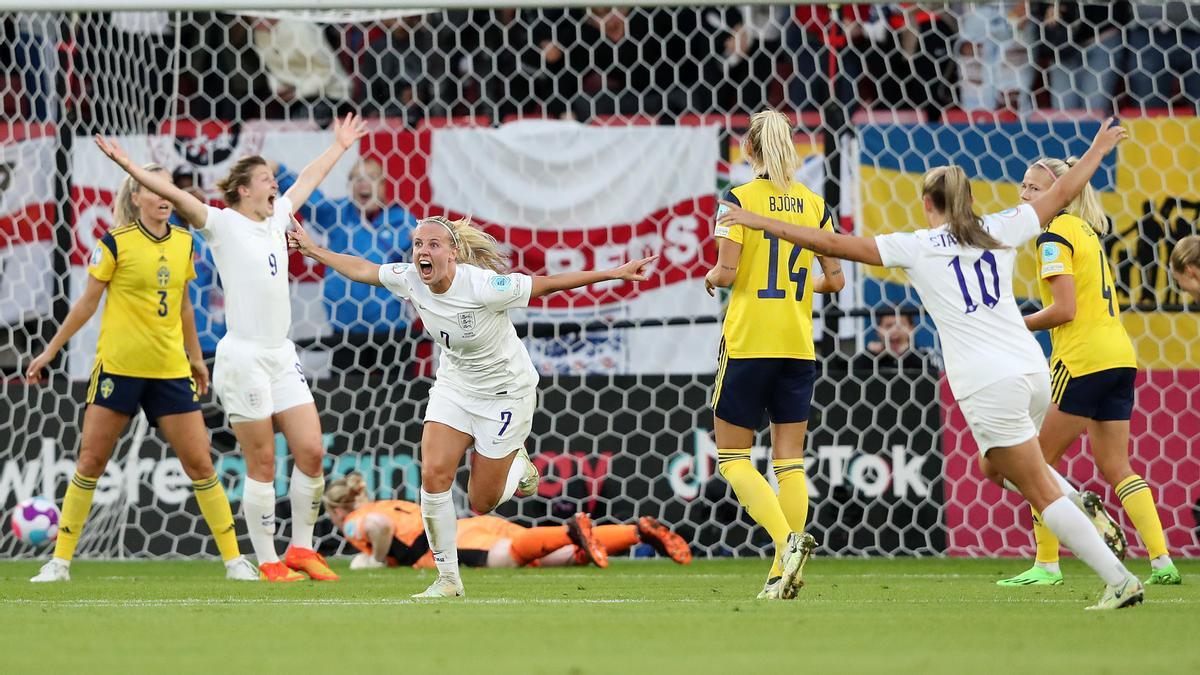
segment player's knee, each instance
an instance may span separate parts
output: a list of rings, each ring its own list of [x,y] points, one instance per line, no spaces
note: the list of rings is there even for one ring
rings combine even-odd
[[[319,443],[305,443],[300,445],[293,450],[293,455],[296,463],[303,472],[308,475],[318,475],[322,470],[322,465],[325,454],[324,447]]]
[[[454,475],[454,471],[441,468],[429,465],[422,465],[421,472],[421,481],[422,487],[426,492],[433,493],[439,493],[450,489],[453,483]]]
[[[104,458],[100,457],[94,453],[88,453],[82,449],[76,465],[76,473],[82,476],[90,478],[99,478],[104,472],[107,462]]]
[[[1114,487],[1134,473],[1131,465],[1127,457],[1117,457],[1105,459],[1097,457],[1096,462],[1097,468],[1102,476],[1108,484]]]
[[[469,503],[470,507],[476,514],[485,515],[495,509],[499,501],[498,496],[491,494],[469,494]]]
[[[185,473],[192,481],[196,481],[210,477],[215,474],[215,469],[212,461],[207,452],[201,455],[194,455],[189,457],[179,456],[181,465]]]
[[[269,449],[264,451],[262,448],[246,448],[244,451],[246,462],[248,475],[255,480],[264,481],[268,481],[273,480],[275,469],[275,460],[274,453]]]

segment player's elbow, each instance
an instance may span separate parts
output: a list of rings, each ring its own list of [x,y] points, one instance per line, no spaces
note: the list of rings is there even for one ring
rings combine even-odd
[[[1054,304],[1057,309],[1055,317],[1060,323],[1066,323],[1074,320],[1076,313],[1076,304],[1072,301],[1058,303]]]

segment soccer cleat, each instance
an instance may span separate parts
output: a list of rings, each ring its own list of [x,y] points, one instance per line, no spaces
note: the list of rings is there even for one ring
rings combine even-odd
[[[1131,575],[1121,584],[1114,586],[1107,586],[1099,601],[1095,604],[1086,608],[1088,610],[1111,610],[1131,607],[1142,603],[1144,599],[1144,591],[1143,584]]]
[[[812,535],[806,533],[792,532],[788,537],[785,550],[781,558],[782,578],[778,590],[779,599],[790,600],[796,597],[800,588],[804,586],[802,575],[804,566],[818,543]]]
[[[290,546],[285,553],[284,562],[287,567],[305,574],[310,578],[317,581],[335,581],[340,578],[329,566],[323,556],[313,550]]]
[[[1145,585],[1180,585],[1182,581],[1181,575],[1172,561],[1167,566],[1152,570],[1151,576],[1144,581]]]
[[[259,570],[244,556],[239,556],[225,563],[226,573],[226,580],[243,581],[258,581],[260,578]]]
[[[582,552],[582,557],[588,562],[592,563],[601,568],[606,568],[608,564],[607,549],[594,537],[592,521],[587,513],[577,513],[565,524],[570,540],[577,548],[577,552]]]
[[[638,532],[641,540],[651,546],[660,555],[668,557],[677,563],[686,565],[692,561],[692,553],[686,541],[680,536],[674,533],[656,519],[645,515],[638,520]]]
[[[517,485],[515,495],[519,497],[527,497],[536,494],[539,486],[540,476],[536,467],[532,462],[526,450],[522,448],[518,450],[518,455],[517,459],[523,459],[526,463],[526,471],[524,476]]]
[[[282,562],[274,562],[259,564],[260,579],[264,581],[281,583],[302,581],[305,580],[305,576],[291,569]]]
[[[1128,546],[1126,537],[1120,526],[1106,510],[1100,497],[1096,493],[1089,491],[1080,492],[1080,498],[1085,512],[1090,518],[1107,545],[1118,559],[1124,560]]]
[[[755,599],[764,600],[779,599],[779,588],[782,581],[782,577],[772,577],[767,580],[763,588]]]
[[[69,562],[57,558],[53,558],[43,565],[38,574],[29,580],[34,583],[41,583],[70,581],[69,566]]]
[[[460,578],[447,576],[440,574],[434,581],[424,592],[412,595],[411,597],[417,599],[451,598],[456,597],[463,597],[465,594],[464,588]]]
[[[1033,586],[1044,585],[1057,586],[1063,584],[1063,577],[1061,572],[1055,573],[1050,572],[1041,567],[1035,565],[1024,572],[1013,577],[997,581],[996,584],[1000,586],[1012,587],[1017,586]]]

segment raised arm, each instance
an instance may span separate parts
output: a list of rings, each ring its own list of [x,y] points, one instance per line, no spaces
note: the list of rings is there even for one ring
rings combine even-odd
[[[605,281],[619,280],[636,281],[645,281],[649,278],[645,268],[659,256],[653,256],[633,261],[612,269],[603,271],[568,272],[549,276],[533,276],[530,298],[538,298],[554,292],[577,288]]]
[[[204,228],[207,219],[208,207],[200,200],[183,190],[175,186],[167,172],[150,172],[133,163],[116,141],[111,139],[105,139],[97,135],[94,140],[101,151],[142,186],[172,203],[177,213],[195,228]]]
[[[1104,157],[1116,147],[1120,142],[1128,137],[1128,131],[1115,123],[1115,119],[1110,117],[1104,121],[1087,152],[1063,175],[1057,178],[1049,189],[1031,203],[1043,227],[1061,212],[1084,188],[1098,169]]]
[[[82,295],[70,309],[63,323],[42,352],[34,358],[27,369],[26,376],[29,380],[41,380],[41,372],[55,357],[73,335],[88,322],[95,313],[108,282],[97,279],[89,274],[87,278],[87,284]]]
[[[291,187],[287,190],[284,196],[291,200],[293,214],[306,203],[313,192],[345,152],[366,135],[365,124],[360,116],[350,113],[343,119],[334,119],[334,141],[325,151],[301,170]]]
[[[379,278],[380,265],[355,256],[335,253],[315,244],[302,225],[293,218],[292,227],[287,234],[289,248],[300,251],[304,255],[336,271],[351,280],[376,286],[383,286]]]
[[[719,223],[725,225],[739,224],[754,229],[766,232],[814,252],[819,256],[848,260],[874,265],[883,265],[875,240],[871,238],[839,234],[813,227],[797,227],[785,222],[756,214],[730,202],[722,201],[727,210],[718,219]],[[828,271],[823,262],[823,270]]]

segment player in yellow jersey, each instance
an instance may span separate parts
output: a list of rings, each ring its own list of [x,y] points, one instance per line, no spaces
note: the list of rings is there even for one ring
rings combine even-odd
[[[170,203],[126,177],[115,199],[114,222],[121,224],[102,236],[90,258],[86,288],[44,351],[27,368],[27,377],[35,381],[68,341],[93,316],[103,295],[107,294],[93,372],[88,387],[77,466],[63,502],[62,519],[54,555],[32,582],[69,581],[69,567],[89,512],[96,486],[123,430],[140,407],[175,451],[192,482],[197,501],[225,562],[227,579],[258,580],[258,571],[239,551],[231,508],[212,463],[208,433],[200,409],[199,397],[207,391],[208,371],[202,357],[187,285],[194,277],[192,232],[169,225]],[[152,173],[166,173],[162,167],[152,164],[144,168]]]
[[[1200,235],[1190,235],[1180,240],[1171,251],[1170,262],[1172,276],[1177,286],[1185,293],[1191,296],[1193,302],[1200,302]]]
[[[1149,484],[1132,469],[1129,458],[1130,421],[1134,400],[1137,365],[1134,347],[1121,321],[1112,275],[1100,238],[1110,227],[1095,190],[1089,185],[1056,217],[1051,220],[1037,240],[1042,310],[1024,317],[1029,330],[1051,330],[1051,403],[1038,437],[1047,463],[1054,466],[1086,429],[1097,468],[1115,492],[1147,548],[1153,570],[1145,584],[1180,584],[1181,576],[1168,555],[1164,533]],[[1007,586],[1059,585],[1063,579],[1058,563],[1060,542],[1041,521],[1040,514],[1034,509],[1034,532],[1038,550],[1035,565],[1024,573],[997,583]],[[1077,160],[1040,159],[1028,168],[1021,183],[1021,200],[1031,202],[1048,190]],[[1115,553],[1124,554],[1125,540],[1119,526],[1105,512],[1098,495],[1084,492],[1078,501],[1090,515]]]
[[[793,599],[802,584],[802,568],[817,542],[803,531],[809,510],[803,453],[816,370],[812,315],[812,294],[838,292],[845,284],[838,260],[818,257],[824,274],[813,276],[814,253],[777,237],[738,225],[717,225],[718,261],[705,279],[710,295],[715,287],[731,287],[712,402],[719,469],[753,519],[768,530],[775,546],[775,557],[760,599]],[[777,112],[765,111],[754,114],[742,148],[758,178],[730,190],[725,199],[743,208],[802,227],[833,229],[833,215],[820,197],[793,179],[800,163],[788,118]],[[779,488],[777,495],[751,461],[750,450],[765,413],[770,421],[773,465]]]

